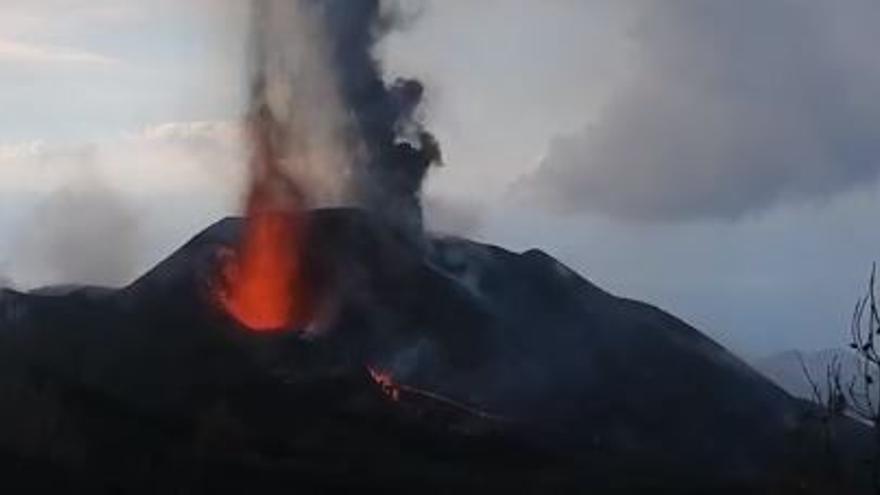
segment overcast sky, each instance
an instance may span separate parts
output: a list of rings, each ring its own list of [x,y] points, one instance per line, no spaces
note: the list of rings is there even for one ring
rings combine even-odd
[[[435,228],[521,249],[540,246],[607,290],[660,305],[745,355],[754,356],[792,347],[812,349],[843,344],[848,316],[874,259],[880,258],[880,235],[875,214],[880,206],[880,64],[875,47],[880,45],[880,5],[874,0],[716,0],[435,0],[404,5],[422,13],[416,22],[389,36],[377,50],[390,76],[409,75],[423,79],[429,93],[423,117],[442,142],[447,166],[434,171],[427,188],[430,221]],[[0,10],[0,275],[23,287],[72,282],[124,284],[212,220],[236,211],[243,167],[235,124],[242,110],[245,25],[242,2],[229,0],[2,0]]]

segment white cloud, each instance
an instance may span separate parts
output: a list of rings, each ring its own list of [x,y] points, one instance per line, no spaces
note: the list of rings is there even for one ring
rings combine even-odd
[[[9,40],[0,39],[0,61],[24,62],[29,63],[73,63],[96,64],[110,64],[119,63],[115,59],[96,53],[68,47],[33,44]]]
[[[44,143],[41,141],[30,141],[27,142],[3,145],[0,145],[0,163],[8,163],[38,155],[44,148]]]
[[[160,125],[100,142],[71,146],[59,146],[38,142],[0,146],[0,214],[0,263],[9,277],[20,287],[29,288],[50,284],[85,283],[120,285],[129,282],[201,228],[222,217],[237,212],[246,171],[246,162],[238,124],[231,122],[185,122]]]
[[[109,187],[137,195],[148,195],[175,191],[212,189],[219,194],[226,194],[240,186],[245,162],[239,126],[233,122],[187,122],[162,124],[101,141],[83,144],[58,146],[39,141],[0,145],[0,191],[14,192],[29,191],[38,193],[54,191],[77,179],[86,170]]]

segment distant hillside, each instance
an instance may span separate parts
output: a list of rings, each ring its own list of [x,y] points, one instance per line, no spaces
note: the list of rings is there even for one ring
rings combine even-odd
[[[824,394],[827,387],[825,381],[826,371],[836,356],[841,365],[841,374],[844,382],[847,383],[859,374],[858,358],[852,351],[846,348],[830,348],[817,351],[807,352],[792,350],[777,353],[758,360],[753,363],[755,368],[793,396],[812,400],[813,393],[804,372],[801,359],[810,375]]]

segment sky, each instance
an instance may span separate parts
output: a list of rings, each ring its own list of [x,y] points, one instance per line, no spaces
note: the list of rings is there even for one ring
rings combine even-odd
[[[398,0],[413,16],[400,30],[390,33],[375,50],[389,77],[416,76],[426,84],[427,97],[421,116],[443,145],[445,166],[433,170],[425,189],[428,224],[439,232],[462,235],[514,249],[542,248],[614,294],[647,301],[679,316],[744,356],[755,357],[790,348],[815,349],[844,345],[849,315],[880,249],[875,213],[880,205],[880,62],[875,55],[880,7],[874,0],[744,0],[732,3],[697,0]],[[243,3],[230,0],[4,0],[0,4],[0,266],[0,278],[17,287],[80,282],[117,285],[127,283],[203,227],[238,209],[245,162],[237,125],[244,106],[246,17]]]

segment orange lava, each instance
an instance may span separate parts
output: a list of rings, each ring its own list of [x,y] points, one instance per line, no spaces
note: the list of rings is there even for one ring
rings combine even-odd
[[[251,116],[248,127],[253,147],[250,166],[251,178],[246,207],[246,224],[239,244],[232,255],[223,262],[217,298],[225,310],[245,327],[257,332],[267,332],[291,329],[304,324],[310,313],[304,274],[303,255],[305,224],[305,214],[303,198],[298,186],[283,170],[278,141],[279,127],[267,105],[261,105]]]
[[[400,400],[400,387],[394,380],[391,374],[387,372],[380,371],[371,367],[366,367],[371,377],[374,381],[381,389],[384,394],[396,402]]]
[[[220,299],[227,312],[245,326],[255,331],[274,331],[281,330],[301,321],[304,315],[305,298],[302,282],[300,255],[301,237],[300,233],[302,220],[297,213],[283,210],[257,210],[248,216],[243,240],[237,253],[223,265],[224,287]]]

